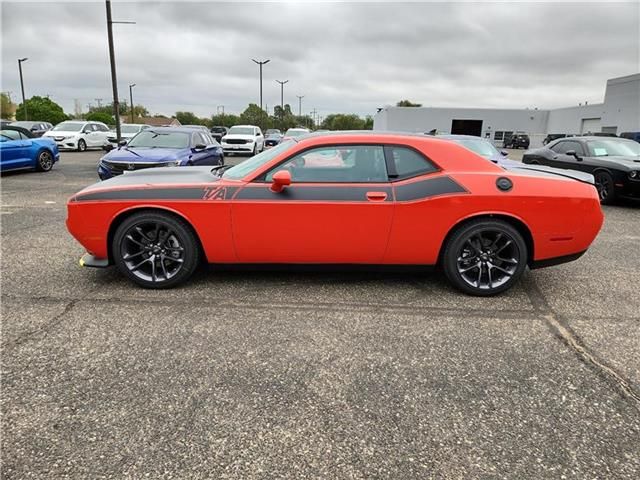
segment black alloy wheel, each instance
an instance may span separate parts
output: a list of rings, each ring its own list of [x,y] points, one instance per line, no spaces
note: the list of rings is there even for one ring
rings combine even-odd
[[[612,203],[615,199],[615,195],[614,182],[612,176],[607,172],[600,171],[602,172],[598,172],[594,175],[595,179],[595,185],[598,192],[599,197],[602,204],[608,204]]]
[[[200,261],[200,249],[194,233],[184,221],[172,215],[160,212],[145,212],[130,216],[116,230],[112,247],[112,255],[119,270],[134,282],[145,288],[170,288],[187,280],[194,272]]]
[[[522,236],[515,228],[505,221],[490,219],[480,219],[466,223],[454,231],[446,245],[443,255],[443,266],[446,277],[457,288],[466,293],[477,296],[490,296],[495,295],[508,289],[515,284],[526,268],[528,255],[526,244]]]
[[[52,154],[48,150],[44,150],[38,154],[36,169],[43,172],[50,171],[52,168],[54,163]]]
[[[87,146],[85,141],[82,139],[81,138],[78,142],[77,148],[79,152],[84,152],[87,150]]]

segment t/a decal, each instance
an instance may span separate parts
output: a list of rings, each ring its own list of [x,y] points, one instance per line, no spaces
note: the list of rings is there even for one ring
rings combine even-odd
[[[218,186],[216,187],[205,187],[203,193],[202,200],[225,200],[227,193],[227,188],[223,186]]]

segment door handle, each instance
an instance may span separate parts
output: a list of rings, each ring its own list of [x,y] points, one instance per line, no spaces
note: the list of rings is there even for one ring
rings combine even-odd
[[[387,198],[387,193],[385,192],[367,192],[366,196],[369,201],[374,201],[378,202],[381,201],[385,201]]]

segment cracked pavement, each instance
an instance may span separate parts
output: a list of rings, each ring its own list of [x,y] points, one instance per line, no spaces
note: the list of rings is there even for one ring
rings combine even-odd
[[[520,285],[494,300],[466,297],[450,289],[440,274],[422,274],[202,271],[188,286],[170,291],[137,290],[113,270],[81,269],[76,262],[83,251],[64,229],[66,198],[94,180],[99,152],[65,153],[53,172],[6,174],[1,177],[2,303],[1,478],[431,478],[638,478],[640,471],[640,248],[640,207],[631,203],[605,207],[605,227],[589,252],[577,262],[526,273]]]

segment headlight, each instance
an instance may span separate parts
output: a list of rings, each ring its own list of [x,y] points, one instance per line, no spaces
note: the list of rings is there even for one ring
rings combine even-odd
[[[181,161],[179,160],[175,160],[177,161],[168,162],[166,165],[166,166],[171,167],[179,166],[181,165]]]
[[[630,172],[629,173],[628,175],[630,179],[635,180],[640,180],[640,171],[636,171],[634,170]]]
[[[253,143],[254,141],[254,139],[248,139],[247,142],[249,144]]]

